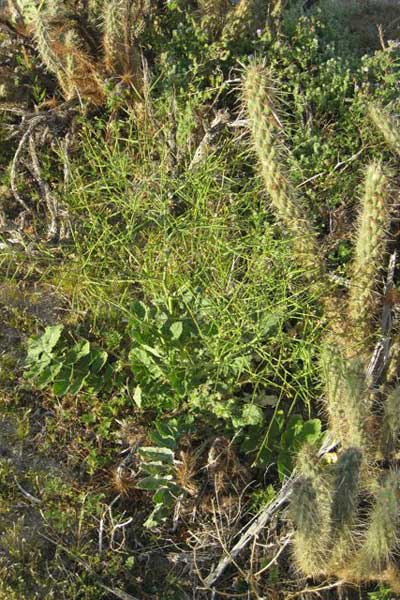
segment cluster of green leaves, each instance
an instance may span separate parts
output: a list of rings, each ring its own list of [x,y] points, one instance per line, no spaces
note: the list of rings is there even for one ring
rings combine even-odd
[[[372,592],[368,592],[368,599],[371,600],[394,600],[394,596],[392,591],[388,587],[383,585],[379,585],[377,590]]]
[[[256,451],[255,465],[266,466],[276,463],[278,475],[281,481],[286,477],[290,475],[294,467],[294,462],[297,452],[304,443],[314,444],[321,440],[322,436],[322,423],[318,418],[304,420],[302,416],[295,414],[287,418],[283,410],[277,410],[275,413],[268,426],[261,431],[254,430],[247,435],[242,446],[243,450],[252,451]],[[254,440],[259,440],[255,449],[254,447]],[[262,435],[261,443],[257,433]]]
[[[48,326],[43,334],[31,338],[28,343],[25,375],[26,379],[32,380],[39,389],[44,389],[51,385],[53,393],[57,396],[62,396],[68,393],[73,395],[78,393],[84,386],[93,390],[97,391],[112,379],[113,369],[111,365],[107,364],[108,354],[104,351],[92,347],[89,341],[84,339],[79,341],[72,346],[62,339],[63,325]]]
[[[343,43],[353,37],[346,28],[334,29],[325,12],[316,10],[316,14],[285,19],[282,34],[269,48],[266,55],[280,99],[286,110],[282,116],[286,135],[291,151],[288,156],[291,178],[298,185],[313,177],[305,191],[310,205],[321,225],[321,221],[318,213],[351,203],[354,189],[358,186],[364,166],[368,160],[390,156],[383,145],[378,143],[369,126],[367,114],[368,102],[379,101],[385,104],[398,102],[397,84],[400,65],[399,48],[395,45],[362,55],[353,52]],[[355,154],[359,160],[354,161]]]
[[[156,446],[142,446],[136,450],[141,458],[137,486],[138,488],[153,493],[152,499],[154,508],[144,523],[144,527],[149,528],[157,527],[168,518],[176,503],[181,491],[174,478],[175,470],[175,452],[179,438],[183,431],[176,419],[165,422],[156,422],[154,431],[150,432],[150,439]]]
[[[138,406],[157,408],[161,411],[176,407],[188,396],[189,391],[198,386],[209,373],[208,361],[204,346],[201,342],[201,335],[213,335],[213,324],[208,324],[202,332],[201,326],[180,302],[170,309],[159,307],[150,307],[142,302],[138,301],[133,304],[128,329],[133,345],[129,355],[130,365],[137,385],[135,396]]]

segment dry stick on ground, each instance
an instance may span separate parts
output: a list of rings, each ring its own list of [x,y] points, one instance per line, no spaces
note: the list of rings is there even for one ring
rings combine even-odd
[[[298,478],[292,477],[286,481],[275,500],[263,509],[243,533],[239,540],[228,554],[221,559],[215,569],[214,568],[204,581],[205,585],[212,587],[221,576],[225,570],[236,558],[240,553],[249,543],[251,539],[259,535],[266,525],[272,518],[288,501],[292,492],[294,484]]]
[[[52,110],[39,113],[28,113],[25,111],[11,111],[22,115],[22,120],[19,129],[24,130],[19,142],[11,164],[10,177],[10,187],[14,197],[24,210],[20,216],[22,224],[20,228],[22,229],[26,215],[32,212],[18,192],[17,185],[18,166],[21,161],[21,155],[27,143],[31,160],[32,173],[38,184],[41,194],[45,201],[50,217],[50,221],[48,229],[48,239],[54,238],[57,233],[56,220],[60,219],[60,239],[67,238],[70,230],[68,216],[65,210],[59,210],[58,204],[52,195],[49,186],[43,179],[33,139],[33,135],[36,129],[44,124],[58,128],[61,124],[65,124],[73,113],[76,105],[76,100],[72,100],[64,103]]]
[[[47,239],[49,240],[54,239],[57,235],[58,204],[57,201],[51,193],[49,185],[43,180],[35,145],[33,135],[30,135],[29,140],[29,150],[32,163],[33,171],[36,180],[42,197],[46,204],[49,217]]]
[[[11,190],[13,194],[15,199],[19,202],[26,212],[31,212],[24,200],[21,197],[17,189],[16,179],[17,175],[17,168],[20,156],[23,149],[27,140],[32,134],[36,126],[37,126],[43,121],[43,117],[36,117],[38,118],[33,118],[29,124],[27,129],[22,136],[19,143],[12,162],[11,167],[10,178],[10,182]]]

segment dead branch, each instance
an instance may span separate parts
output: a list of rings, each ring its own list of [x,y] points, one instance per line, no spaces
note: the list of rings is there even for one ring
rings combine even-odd
[[[272,518],[288,501],[290,497],[297,477],[292,477],[286,481],[275,500],[266,506],[257,516],[250,525],[248,525],[241,537],[229,553],[221,559],[215,569],[212,570],[205,580],[205,585],[212,587],[221,576],[225,570],[236,558],[240,553],[249,543],[253,538],[258,536]]]
[[[57,201],[51,193],[48,183],[43,179],[37,154],[34,140],[32,134],[29,137],[29,150],[33,168],[33,173],[39,188],[40,193],[46,205],[49,218],[47,238],[49,240],[54,239],[57,235],[58,204]]]

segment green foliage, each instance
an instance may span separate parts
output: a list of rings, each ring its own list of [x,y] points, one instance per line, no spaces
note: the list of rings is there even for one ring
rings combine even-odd
[[[137,451],[141,459],[137,485],[139,489],[153,492],[152,500],[155,507],[144,523],[144,527],[152,529],[158,526],[170,516],[178,497],[182,492],[175,481],[175,450],[182,431],[177,422],[171,421],[167,423],[155,423],[155,430],[151,435],[152,441],[158,445],[151,447],[142,446]]]
[[[317,419],[304,420],[300,415],[293,415],[287,419],[283,410],[277,410],[266,430],[264,426],[252,427],[245,437],[242,447],[243,451],[248,451],[252,449],[256,451],[255,464],[260,467],[268,465],[276,461],[279,478],[281,481],[286,477],[290,475],[293,470],[294,466],[295,457],[303,444],[313,444],[318,442],[321,438],[321,421]]]
[[[368,592],[368,600],[392,600],[393,598],[393,593],[391,589],[386,586],[382,585],[379,585],[377,590],[372,592]]]
[[[100,390],[112,377],[113,369],[111,365],[107,364],[108,356],[106,352],[92,347],[88,340],[82,340],[71,346],[61,339],[63,328],[62,324],[54,326],[48,326],[43,334],[30,339],[28,343],[25,378],[32,380],[39,389],[44,389],[51,385],[53,392],[56,396],[62,396],[66,394],[77,394],[84,386],[94,391]]]
[[[204,347],[201,341],[201,335],[213,335],[212,325],[205,327],[204,331],[200,331],[201,324],[196,322],[184,306],[178,304],[170,310],[156,307],[149,307],[141,302],[136,302],[132,307],[131,318],[128,326],[133,345],[129,355],[130,365],[136,381],[140,387],[143,407],[156,407],[161,411],[179,404],[181,400],[187,397],[188,393],[202,383],[207,375],[207,367],[208,363]]]

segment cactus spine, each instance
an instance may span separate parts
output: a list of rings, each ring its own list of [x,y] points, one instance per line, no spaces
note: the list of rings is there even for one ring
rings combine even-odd
[[[360,472],[363,456],[361,448],[352,447],[346,450],[341,454],[337,462],[335,472],[334,492],[332,503],[332,522],[335,530],[349,529],[353,526],[358,505],[359,495]]]
[[[130,30],[129,26],[130,20],[130,0],[112,0],[106,4],[104,12],[104,36],[103,41],[105,57],[105,66],[108,72],[120,75],[129,70],[130,64]]]
[[[18,10],[31,31],[39,54],[45,67],[56,76],[64,96],[67,100],[77,97],[96,105],[101,105],[105,102],[106,79],[111,75],[130,85],[131,98],[136,102],[138,97],[142,95],[145,82],[142,56],[138,43],[138,37],[145,29],[147,16],[152,8],[149,0],[111,0],[107,2],[92,0],[87,4],[87,11],[84,17],[93,27],[98,26],[101,11],[103,24],[102,51],[96,45],[99,35],[92,35],[83,28],[77,27],[75,20],[60,10],[60,2],[53,0],[46,2],[46,10],[42,9],[43,2],[30,0],[18,0]]]
[[[45,66],[48,70],[56,76],[63,90],[67,89],[68,85],[66,79],[65,69],[60,61],[58,56],[54,49],[54,32],[48,26],[47,21],[42,11],[37,8],[33,8],[29,13],[29,24],[32,29],[34,38],[39,55]]]
[[[395,452],[400,432],[400,387],[398,384],[388,395],[384,407],[384,415],[382,425],[382,431],[381,448],[384,456],[390,456]]]
[[[367,448],[368,444],[365,432],[365,423],[368,413],[367,391],[363,366],[357,358],[346,358],[340,355],[340,348],[326,343],[321,353],[321,366],[323,378],[325,385],[325,405],[330,427],[336,439],[340,440],[344,446],[348,445]]]

